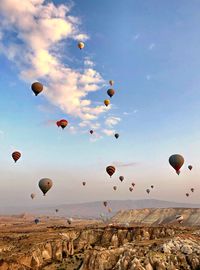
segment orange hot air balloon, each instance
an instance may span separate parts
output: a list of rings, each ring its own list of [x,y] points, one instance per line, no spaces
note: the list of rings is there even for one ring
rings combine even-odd
[[[15,162],[17,162],[17,160],[21,157],[21,153],[17,151],[16,151],[12,153],[12,157]]]
[[[64,119],[63,119],[59,121],[60,123],[61,128],[63,129],[68,125],[68,121]]]
[[[110,100],[104,100],[105,107],[106,105],[107,107],[110,103]]]
[[[116,169],[115,168],[114,166],[108,166],[106,169],[106,171],[109,175],[110,177],[114,174]]]
[[[78,45],[78,47],[80,50],[84,48],[85,46],[86,45],[82,42],[79,42]]]
[[[115,93],[115,90],[113,89],[108,89],[107,94],[108,94],[111,99],[112,97]]]
[[[33,91],[36,96],[43,91],[43,85],[42,84],[38,82],[34,82],[31,86],[32,91]]]

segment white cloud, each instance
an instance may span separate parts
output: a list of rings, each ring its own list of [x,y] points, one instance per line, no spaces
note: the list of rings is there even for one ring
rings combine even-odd
[[[155,47],[155,43],[151,43],[148,48],[149,50],[153,50]]]
[[[95,65],[95,64],[89,57],[85,57],[84,64],[85,66],[90,67],[94,67]]]
[[[116,117],[110,116],[112,117],[108,117],[105,122],[105,125],[109,127],[113,127],[113,126],[118,124],[121,120],[121,118],[117,117]]]
[[[69,15],[71,7],[67,5],[60,5],[56,6],[52,3],[48,3],[44,0],[1,0],[0,11],[0,26],[3,33],[0,43],[1,51],[6,55],[8,59],[14,62],[18,66],[21,78],[29,83],[31,83],[36,80],[43,82],[45,86],[42,94],[54,105],[58,107],[67,114],[70,114],[83,120],[87,120],[91,121],[98,118],[98,116],[108,110],[104,105],[95,107],[87,97],[88,93],[99,90],[104,82],[102,77],[93,67],[92,61],[88,59],[83,70],[77,70],[65,65],[61,62],[61,57],[58,48],[63,41],[67,42],[70,38],[74,40],[76,45],[77,40],[86,40],[89,38],[87,34],[83,33],[79,30],[80,21],[79,18]],[[10,38],[7,38],[8,34]]]
[[[108,136],[113,136],[115,134],[115,130],[109,129],[103,129],[102,132],[103,133]]]

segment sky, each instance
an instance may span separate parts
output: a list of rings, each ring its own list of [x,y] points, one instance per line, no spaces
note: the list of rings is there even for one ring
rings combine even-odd
[[[0,186],[1,207],[53,205],[68,203],[104,200],[114,200],[150,198],[192,203],[199,203],[200,158],[199,154],[200,140],[199,118],[200,114],[200,43],[199,14],[200,2],[196,0],[186,1],[134,0],[68,1],[56,0],[52,1],[36,0],[1,0],[0,19],[0,140],[1,177]],[[171,154],[180,154],[184,156],[185,162],[179,177],[170,166],[168,160]],[[53,180],[53,187],[44,198],[38,187],[38,181],[46,176]],[[109,80],[114,80],[115,95],[111,99],[111,106],[105,107],[103,101],[108,98]],[[44,86],[43,92],[35,98],[30,85],[39,80]],[[68,120],[69,124],[63,131],[57,127],[55,122],[63,118]],[[21,158],[15,165],[10,154],[17,149],[23,154]],[[105,170],[108,165],[115,165],[116,171],[111,180]],[[192,186],[196,191],[188,199],[185,194]],[[77,44],[80,40],[86,44],[83,50],[79,50]],[[148,196],[145,191],[152,183],[155,187]],[[133,192],[128,191],[132,181],[136,184]],[[122,184],[118,179],[121,174],[126,178]],[[33,191],[37,197],[32,201],[29,196]],[[194,165],[192,172],[186,167],[190,164]],[[115,139],[114,133],[119,133],[119,139]],[[82,181],[87,181],[86,187],[82,187]],[[90,129],[94,130],[93,134],[88,133]],[[116,185],[117,192],[111,188]]]

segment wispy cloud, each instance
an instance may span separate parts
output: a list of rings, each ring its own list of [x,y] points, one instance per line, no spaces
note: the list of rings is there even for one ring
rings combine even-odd
[[[115,130],[111,129],[103,129],[102,132],[103,133],[108,136],[113,136],[115,134]]]
[[[126,162],[128,163],[118,161],[114,161],[113,164],[117,167],[132,167],[138,165],[138,162]]]
[[[60,44],[64,41],[66,42],[70,39],[83,41],[89,39],[88,35],[80,31],[80,26],[81,22],[79,18],[70,15],[71,9],[71,5],[59,5],[55,6],[52,2],[47,2],[44,0],[22,0],[19,5],[19,0],[1,0],[0,11],[0,21],[1,33],[0,48],[7,58],[15,63],[19,69],[19,74],[22,79],[30,83],[36,80],[43,82],[45,86],[43,94],[52,104],[58,107],[66,113],[72,115],[81,119],[91,121],[98,118],[98,116],[108,110],[104,105],[94,106],[89,98],[87,98],[88,93],[96,91],[101,88],[104,81],[100,73],[93,68],[93,62],[88,58],[85,63],[85,67],[80,71],[64,65],[61,60],[62,56],[58,49]],[[77,46],[75,41],[74,46]]]
[[[123,115],[127,116],[130,115],[135,114],[139,111],[136,109],[134,111],[130,112],[123,112]]]
[[[149,50],[153,50],[155,47],[155,43],[151,43],[148,47]]]
[[[121,119],[122,118],[112,116],[108,117],[105,121],[105,125],[109,127],[112,127],[118,124],[121,120]]]

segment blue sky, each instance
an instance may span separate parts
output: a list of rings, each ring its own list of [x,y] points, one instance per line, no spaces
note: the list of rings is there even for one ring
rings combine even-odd
[[[32,203],[28,197],[31,192],[37,192],[36,204],[47,204],[112,199],[128,199],[147,198],[145,191],[151,184],[155,184],[155,191],[149,196],[159,199],[198,202],[198,192],[200,132],[199,126],[200,104],[200,58],[199,1],[166,1],[152,0],[140,1],[128,0],[124,1],[104,0],[100,2],[90,0],[69,2],[63,1],[24,1],[25,9],[17,10],[17,1],[5,0],[0,10],[1,25],[0,56],[1,65],[0,74],[1,93],[0,106],[0,140],[2,177],[0,195],[6,205]],[[40,66],[35,63],[40,47],[39,43],[34,46],[33,51],[29,48],[31,36],[35,38],[34,28],[28,32],[24,27],[26,21],[20,20],[21,14],[27,14],[27,20],[34,17],[34,11],[27,11],[25,7],[37,7],[39,11],[49,3],[54,3],[53,9],[57,10],[61,4],[72,6],[67,16],[73,16],[80,20],[79,24],[70,21],[71,26],[76,25],[76,31],[69,33],[57,33],[59,29],[55,27],[46,39],[44,49],[59,62],[53,67],[52,59]],[[112,108],[106,111],[100,108],[94,120],[87,120],[84,109],[93,115],[94,106],[103,106],[103,100],[107,98],[108,82],[111,78],[115,81],[114,87],[116,94],[111,98]],[[169,155],[180,152],[185,158],[185,165],[179,178],[168,164]],[[38,179],[49,176],[55,182],[45,201],[37,187]],[[105,167],[114,162],[135,162],[134,166],[117,168],[116,175],[111,181],[105,173]],[[71,101],[75,98],[73,90],[77,93],[84,92],[91,105],[71,107]],[[36,98],[30,90],[31,81],[40,80],[45,84],[45,91]],[[62,75],[66,72],[67,82],[53,78],[55,71],[64,66],[69,69],[57,74]],[[63,131],[57,128],[54,122],[65,117],[69,122],[69,126]],[[14,165],[10,155],[14,149],[22,152],[22,158]],[[77,47],[79,34],[84,34],[85,48],[81,52]],[[113,136],[104,135],[104,129],[119,132],[120,137],[117,141]],[[92,75],[82,76],[90,67],[99,77],[97,82]],[[185,194],[191,186],[198,191],[186,199]],[[90,80],[98,90],[85,91]],[[94,123],[98,126],[93,137],[88,132]],[[120,119],[111,126],[105,124],[106,119]],[[136,184],[135,191],[131,194],[128,189],[133,180]],[[48,65],[53,69],[42,76],[38,71],[44,71]],[[120,174],[125,175],[126,180],[122,185],[118,179]],[[194,165],[193,171],[189,172],[186,167],[190,163]],[[58,41],[49,42],[51,36],[59,36]],[[88,186],[83,190],[81,183],[85,179]],[[36,29],[40,35],[38,41],[43,40],[42,31]],[[118,191],[113,192],[112,186],[118,185]],[[74,76],[78,77],[76,85],[72,83]],[[92,63],[89,67],[83,62],[87,60]],[[10,20],[12,14],[16,20],[15,24]],[[63,22],[67,19],[60,12]],[[54,17],[50,14],[49,25]],[[39,13],[40,23],[43,15]],[[84,89],[79,85],[82,80]],[[49,28],[41,24],[45,30]],[[12,196],[8,199],[8,191]],[[40,2],[41,6],[36,5]]]

